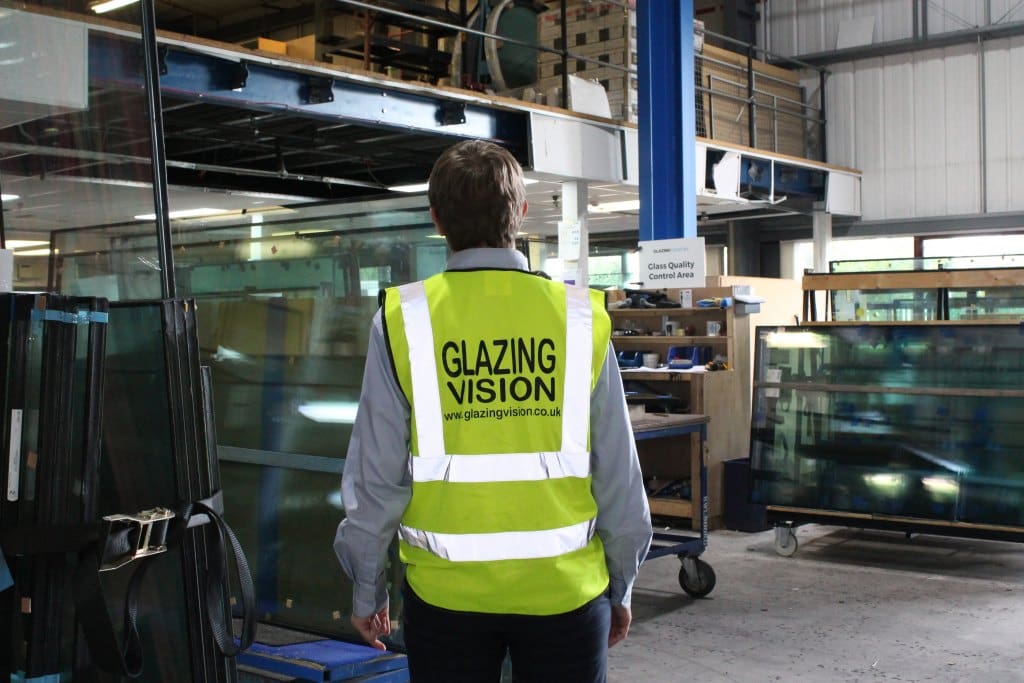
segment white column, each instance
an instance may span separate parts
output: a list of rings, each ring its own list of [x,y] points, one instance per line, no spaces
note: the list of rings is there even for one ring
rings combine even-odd
[[[262,213],[255,213],[251,215],[250,241],[249,248],[249,261],[257,261],[262,259],[263,216]]]
[[[587,286],[589,279],[588,267],[589,239],[587,213],[588,215],[588,184],[584,181],[567,181],[562,183],[561,205],[562,209],[562,220],[559,225],[559,256],[563,263],[563,281],[572,281],[581,286]]]
[[[816,204],[812,216],[813,254],[814,272],[819,273],[828,273],[832,249],[832,215]]]

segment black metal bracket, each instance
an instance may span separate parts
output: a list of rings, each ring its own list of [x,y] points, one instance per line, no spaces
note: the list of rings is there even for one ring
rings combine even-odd
[[[168,73],[167,57],[170,49],[166,46],[158,46],[158,58],[159,72],[161,76],[169,74]]]
[[[245,88],[249,74],[248,65],[244,62],[239,62],[232,65],[226,74],[227,80],[225,89],[232,90],[237,90]]]
[[[438,117],[440,124],[444,126],[457,125],[466,123],[465,108],[465,103],[453,101],[442,101],[439,108]]]
[[[310,77],[306,87],[305,96],[306,103],[312,105],[333,102],[334,98],[333,92],[334,80],[329,78],[315,77]]]

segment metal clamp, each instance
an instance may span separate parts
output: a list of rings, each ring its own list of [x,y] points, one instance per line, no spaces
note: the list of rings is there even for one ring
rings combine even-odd
[[[101,565],[100,572],[116,570],[136,560],[150,556],[166,552],[168,546],[164,544],[150,545],[154,538],[154,528],[159,529],[156,538],[162,541],[166,538],[167,527],[176,514],[173,510],[159,507],[133,514],[117,514],[103,517],[106,522],[137,528],[137,533],[134,550],[129,550],[123,558],[117,561]]]

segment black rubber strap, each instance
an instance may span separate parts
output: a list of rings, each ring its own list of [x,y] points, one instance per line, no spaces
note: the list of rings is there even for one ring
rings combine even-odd
[[[77,616],[94,663],[106,672],[135,679],[142,673],[143,653],[137,624],[139,588],[148,568],[162,553],[140,558],[128,564],[124,570],[133,572],[125,594],[123,617],[123,642],[119,642],[101,580],[101,568],[134,552],[138,547],[141,526],[104,522],[97,524],[49,528],[27,527],[0,532],[0,543],[7,554],[31,555],[53,553],[79,553],[79,560],[73,578],[73,594]],[[250,646],[254,639],[256,627],[255,591],[250,569],[237,537],[223,519],[223,497],[218,491],[214,496],[182,506],[172,521],[152,525],[149,546],[165,545],[177,548],[188,530],[208,526],[216,533],[216,540],[209,545],[209,565],[206,569],[207,616],[216,645],[224,656],[233,657]],[[236,645],[232,631],[232,611],[225,591],[228,581],[226,543],[230,544],[236,570],[242,606],[242,632]]]
[[[143,657],[141,642],[137,627],[138,601],[138,591],[143,577],[157,555],[144,558],[129,565],[134,572],[128,586],[125,597],[123,622],[124,644],[119,643],[102,584],[100,569],[102,562],[102,555],[95,546],[81,555],[73,579],[73,593],[77,616],[94,663],[105,671],[130,678],[136,678],[142,673]]]
[[[195,502],[190,507],[187,519],[192,520],[198,517],[207,517],[216,533],[218,539],[208,547],[209,551],[206,581],[207,616],[216,645],[224,656],[233,657],[248,648],[254,640],[256,628],[255,588],[246,557],[236,536],[221,514],[223,510],[222,495],[219,491],[210,498]],[[229,545],[234,561],[240,594],[242,610],[242,629],[236,645],[231,626],[232,622],[232,610],[225,589],[228,584],[228,568],[225,539]]]

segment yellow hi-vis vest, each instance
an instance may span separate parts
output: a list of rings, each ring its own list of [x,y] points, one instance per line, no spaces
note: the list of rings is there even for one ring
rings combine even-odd
[[[607,354],[611,327],[601,293],[556,283],[520,270],[449,271],[384,293],[383,320],[398,381],[411,407],[411,459],[412,495],[399,529],[401,559],[407,564],[407,581],[416,594],[430,604],[451,610],[507,614],[548,615],[573,611],[606,590],[608,578],[602,543],[595,533],[597,507],[591,491],[590,452],[590,397]]]

